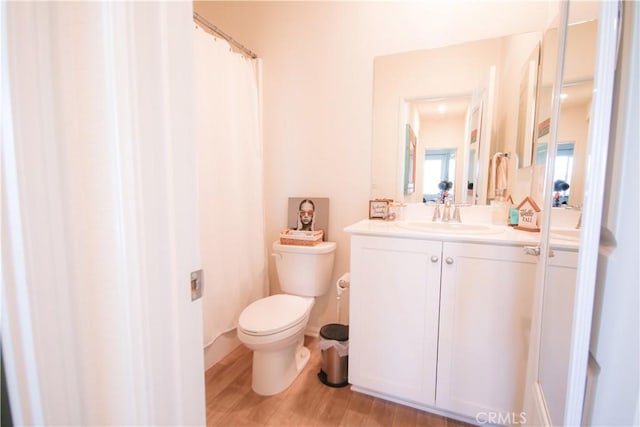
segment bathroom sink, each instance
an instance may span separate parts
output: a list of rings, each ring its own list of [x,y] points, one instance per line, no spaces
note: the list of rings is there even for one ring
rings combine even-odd
[[[406,221],[404,222],[398,222],[397,226],[401,228],[429,233],[460,234],[470,235],[477,234],[497,234],[503,232],[502,228],[478,224],[452,223],[431,222],[423,221]]]
[[[580,229],[550,229],[550,237],[552,238],[573,241],[578,241],[580,238]]]

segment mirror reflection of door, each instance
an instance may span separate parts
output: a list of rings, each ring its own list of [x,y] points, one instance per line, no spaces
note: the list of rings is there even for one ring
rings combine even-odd
[[[468,128],[469,130],[469,134],[467,138],[468,142],[467,144],[468,150],[467,162],[465,179],[467,192],[466,190],[465,202],[470,203],[475,203],[478,175],[478,162],[480,139],[481,117],[482,105],[480,104],[474,107],[470,116]]]
[[[495,148],[494,127],[493,119],[494,113],[494,104],[496,93],[496,66],[490,66],[480,80],[472,96],[470,107],[471,114],[468,118],[469,122],[467,127],[468,131],[465,148],[465,159],[470,162],[465,166],[467,189],[472,189],[465,192],[464,202],[483,205],[489,203],[488,192],[490,157]],[[469,155],[475,153],[474,158]]]
[[[583,197],[590,108],[592,97],[593,83],[590,76],[578,75],[581,80],[564,83],[560,97],[561,102],[560,119],[558,126],[558,149],[556,155],[556,171],[557,179],[564,181],[570,186],[565,195],[573,194],[571,201],[562,199],[560,205],[581,206]],[[571,55],[573,45],[569,44],[577,35],[576,30],[581,37],[580,41],[586,43],[595,38],[596,32],[596,21],[591,21],[575,26],[570,26],[567,38],[567,55]],[[535,164],[544,164],[546,160],[546,141],[544,137],[538,140],[535,149]],[[557,169],[567,167],[566,162],[570,162],[571,170],[563,177],[563,171]],[[555,201],[559,199],[554,198],[554,208],[557,207]],[[587,34],[583,29],[591,29]],[[578,52],[582,52],[581,48]]]
[[[467,114],[470,102],[470,95],[454,95],[442,97],[414,100],[410,102],[411,108],[416,111],[419,121],[416,131],[418,135],[418,150],[420,158],[416,165],[416,197],[414,201],[431,202],[442,196],[442,191],[438,186],[442,181],[451,182],[451,188],[447,190],[447,197],[456,202],[461,202],[460,195],[464,190],[462,164],[457,153],[462,153],[465,141],[466,123]]]
[[[454,201],[455,195],[456,151],[456,149],[443,149],[431,150],[427,149],[425,152],[423,184],[423,202],[442,200],[447,197]]]
[[[553,207],[570,206],[569,201],[573,179],[574,152],[575,142],[558,142],[557,147],[553,179],[554,187]],[[547,144],[538,144],[536,148],[536,163],[544,163],[547,155]]]

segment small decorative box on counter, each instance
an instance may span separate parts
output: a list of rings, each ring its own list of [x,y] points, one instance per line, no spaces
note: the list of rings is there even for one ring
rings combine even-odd
[[[369,201],[369,219],[379,219],[386,220],[389,214],[390,205],[393,200],[389,199],[375,199]]]
[[[323,230],[310,231],[296,230],[286,229],[280,232],[280,244],[292,245],[313,246],[318,244],[322,242],[323,238]]]
[[[519,214],[518,225],[513,228],[520,230],[535,232],[539,232],[540,230],[538,226],[538,216],[541,210],[536,203],[531,197],[527,196],[517,207]]]

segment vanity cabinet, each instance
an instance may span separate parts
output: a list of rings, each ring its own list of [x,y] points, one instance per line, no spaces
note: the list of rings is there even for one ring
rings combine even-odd
[[[438,343],[438,313],[439,309],[442,242],[363,236],[353,236],[351,240],[350,329],[349,352],[349,380],[354,386],[397,398],[430,406],[435,405],[437,347]]]
[[[351,240],[350,328],[349,379],[355,390],[384,397],[417,407],[461,415],[474,419],[479,412],[514,412],[520,410],[525,379],[529,332],[536,265],[536,258],[524,254],[522,247],[358,235],[353,234]]]
[[[521,247],[444,242],[443,255],[438,359],[436,407],[473,418],[480,412],[520,413],[523,396],[537,258],[525,254]]]

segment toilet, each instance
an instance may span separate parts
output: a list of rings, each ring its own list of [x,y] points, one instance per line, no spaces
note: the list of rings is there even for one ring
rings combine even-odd
[[[276,241],[272,245],[278,277],[283,294],[272,295],[254,302],[243,310],[239,318],[237,332],[238,339],[253,352],[252,389],[258,394],[268,396],[282,392],[292,383],[310,359],[310,350],[303,346],[305,329],[316,297],[325,294],[329,288],[333,268],[336,242],[323,242],[313,246],[284,245]]]

